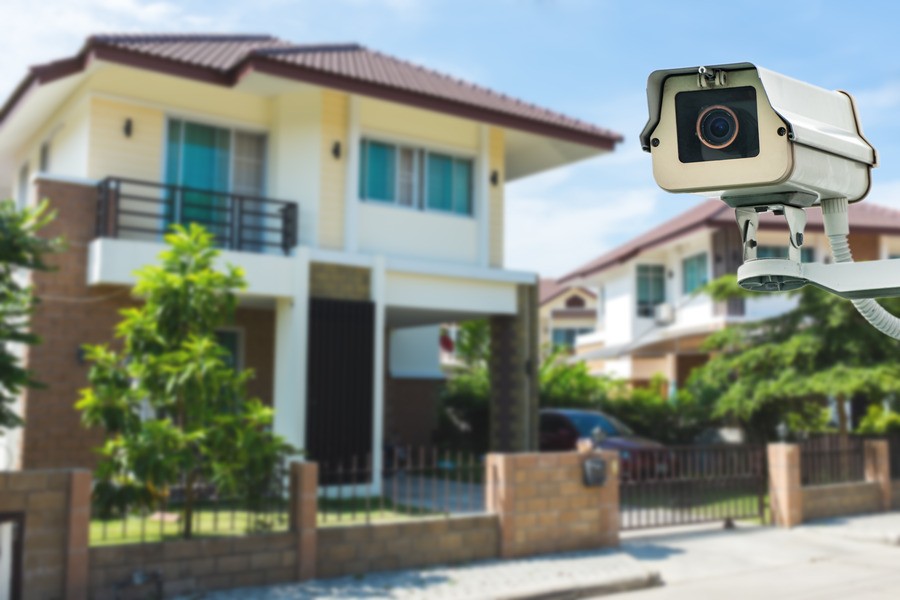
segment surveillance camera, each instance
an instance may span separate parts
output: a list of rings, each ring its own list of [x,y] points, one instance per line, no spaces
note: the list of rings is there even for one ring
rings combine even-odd
[[[846,198],[850,203],[864,198],[871,184],[871,168],[877,165],[877,152],[862,134],[853,98],[845,92],[829,91],[747,63],[730,64],[654,71],[648,78],[649,120],[640,137],[643,149],[651,153],[655,180],[666,191],[712,193],[733,207],[768,205],[785,205],[803,208],[819,204],[823,198]]]

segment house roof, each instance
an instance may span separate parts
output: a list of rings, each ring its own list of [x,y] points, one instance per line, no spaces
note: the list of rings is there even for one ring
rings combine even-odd
[[[266,35],[154,34],[111,34],[90,36],[79,53],[70,58],[31,67],[28,74],[0,110],[1,125],[31,89],[82,71],[94,59],[162,72],[224,86],[236,86],[246,74],[257,72],[408,104],[607,150],[623,140],[622,136],[609,130],[517,99],[355,44],[296,44]]]
[[[592,276],[622,263],[649,249],[702,228],[737,227],[733,209],[718,199],[709,199],[672,219],[646,232],[572,271],[559,279],[558,284],[563,286],[576,279]],[[900,234],[900,211],[874,203],[858,202],[849,206],[851,228],[853,232],[887,233]],[[783,218],[772,213],[760,214],[759,229],[784,229],[786,225]],[[824,231],[821,210],[807,211],[807,231]]]
[[[539,305],[543,305],[558,297],[567,291],[574,288],[573,286],[562,284],[556,280],[551,278],[541,278],[539,281]],[[585,287],[577,287],[576,289],[593,299],[596,295]]]

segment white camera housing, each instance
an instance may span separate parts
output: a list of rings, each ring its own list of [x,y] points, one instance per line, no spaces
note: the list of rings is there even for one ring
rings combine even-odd
[[[652,155],[654,177],[659,186],[671,192],[697,192],[719,197],[732,207],[783,205],[804,208],[819,204],[824,198],[846,198],[850,203],[865,198],[871,184],[871,168],[877,165],[877,153],[862,133],[853,98],[846,92],[826,90],[747,63],[738,63],[700,67],[659,70],[648,76],[649,119],[640,137],[643,149]]]

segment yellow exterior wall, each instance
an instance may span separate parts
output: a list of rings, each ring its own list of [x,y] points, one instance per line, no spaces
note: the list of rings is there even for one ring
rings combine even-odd
[[[670,361],[665,357],[659,358],[632,358],[632,371],[631,380],[651,380],[655,375],[660,375],[668,379],[672,378],[675,375],[671,371]]]
[[[490,248],[489,263],[491,267],[502,268],[504,263],[504,160],[505,151],[503,130],[491,126],[489,133],[489,160],[488,177],[493,170],[498,172],[499,180],[497,186],[490,185],[489,209],[490,229]]]
[[[580,296],[585,302],[585,310],[596,310],[596,299],[577,288],[573,288],[561,294],[555,298],[539,307],[539,320],[540,324],[539,341],[542,348],[549,348],[552,341],[552,330],[558,328],[596,328],[596,316],[580,318],[552,318],[552,312],[558,310],[566,310],[566,301],[573,296]]]
[[[155,182],[164,181],[163,164],[163,151],[165,139],[165,116],[162,110],[95,97],[90,100],[90,127],[88,163],[88,177],[98,179],[110,176],[119,176]],[[123,126],[127,118],[132,119],[132,136],[127,138],[123,132]]]
[[[107,65],[89,78],[88,85],[91,92],[100,95],[112,96],[126,103],[133,98],[136,103],[154,106],[171,114],[204,122],[217,123],[223,126],[268,129],[271,121],[272,105],[269,97],[245,92],[232,88],[203,83],[153,72],[114,65]]]
[[[343,152],[340,160],[335,160],[331,153],[334,142],[339,140],[344,147],[347,143],[349,122],[349,95],[327,89],[322,91],[322,130],[319,223],[319,247],[334,249],[341,249],[344,244],[344,222],[346,187],[347,151]]]
[[[424,146],[434,145],[438,148],[454,149],[468,153],[474,157],[477,152],[479,143],[479,125],[475,122],[399,104],[361,97],[358,104],[359,112],[359,125],[363,136],[383,134],[387,140],[406,139]]]

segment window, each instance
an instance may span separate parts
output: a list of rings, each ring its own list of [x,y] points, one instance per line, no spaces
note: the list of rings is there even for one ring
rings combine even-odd
[[[575,309],[581,309],[585,307],[585,303],[584,299],[580,296],[576,295],[572,295],[566,300],[565,304],[566,308]]]
[[[638,316],[645,317],[653,317],[656,306],[665,302],[666,298],[665,293],[665,268],[661,265],[637,265],[637,308]]]
[[[576,337],[594,331],[590,328],[554,328],[552,331],[552,347],[562,347],[570,349],[574,348]]]
[[[39,171],[43,173],[49,172],[50,168],[50,142],[46,141],[40,145],[39,160]]]
[[[683,293],[686,295],[692,293],[703,286],[707,283],[707,255],[705,252],[695,256],[682,260],[683,274]]]
[[[446,212],[463,215],[473,215],[473,161],[469,159],[367,139],[361,141],[359,185],[359,195],[362,200],[408,207],[423,210]]]
[[[182,195],[181,221],[186,223],[195,222],[205,226],[212,234],[225,235],[228,222],[223,216],[228,199],[226,195],[205,193],[197,190],[206,190],[244,194],[250,196],[264,196],[265,189],[266,137],[262,134],[234,130],[170,118],[168,125],[166,160],[166,183],[195,189]],[[165,217],[167,224],[175,222],[174,201],[168,205]]]
[[[25,207],[28,203],[30,170],[27,162],[19,170],[16,195],[16,200],[20,209]]]
[[[789,251],[787,246],[760,245],[757,250],[757,258],[781,258],[786,259],[789,255]],[[801,262],[806,263],[813,262],[815,261],[813,248],[805,247],[801,249]]]

